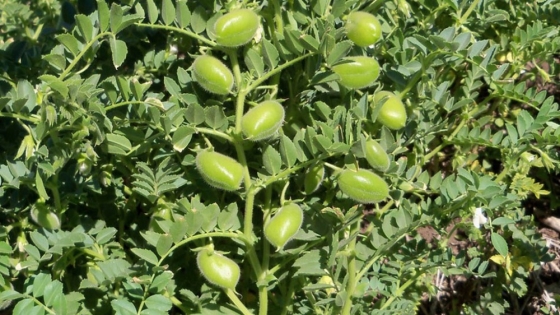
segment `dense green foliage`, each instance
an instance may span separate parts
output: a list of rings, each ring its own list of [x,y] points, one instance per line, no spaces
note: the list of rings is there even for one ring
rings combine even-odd
[[[63,0],[0,0],[0,285],[0,308],[18,314],[407,314],[424,311],[424,302],[437,298],[439,287],[432,282],[434,276],[467,278],[477,287],[447,313],[478,314],[520,313],[527,294],[530,275],[552,258],[524,206],[539,199],[552,208],[559,206],[558,194],[549,194],[559,168],[560,110],[547,89],[560,71],[552,56],[560,51],[560,2],[551,0],[386,0],[242,0]],[[358,29],[346,26],[346,17],[355,11],[370,12],[379,22],[383,36],[360,36]],[[276,101],[285,109],[254,122],[242,119],[249,110],[266,101]],[[292,213],[274,217],[280,208],[295,203],[303,212],[303,223]],[[387,155],[374,158],[366,146],[372,138]],[[432,241],[421,236],[418,228],[429,228],[438,238]],[[452,247],[459,234],[468,247]],[[554,301],[539,310],[547,314]],[[248,32],[233,24],[245,22]],[[253,12],[260,18],[256,31]],[[240,12],[249,19],[234,19]]]

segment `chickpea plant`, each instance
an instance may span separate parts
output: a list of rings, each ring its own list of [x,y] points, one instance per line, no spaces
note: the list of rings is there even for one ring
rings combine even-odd
[[[558,103],[537,82],[551,82],[560,70],[551,57],[560,50],[558,14],[560,5],[553,1],[508,1],[210,0],[32,1],[26,5],[6,0],[0,15],[0,221],[0,309],[16,314],[427,314],[439,313],[488,314],[522,313],[537,287],[528,283],[552,257],[526,208],[540,204],[558,206],[557,194],[549,194],[557,182],[560,136]],[[447,306],[438,298],[442,288],[436,279],[461,277],[473,286]],[[554,311],[555,301],[546,301],[540,312]],[[454,246],[458,239],[467,246]],[[539,61],[548,61],[547,71]]]

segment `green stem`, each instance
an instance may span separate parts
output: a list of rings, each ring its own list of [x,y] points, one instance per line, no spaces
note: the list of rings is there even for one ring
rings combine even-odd
[[[186,35],[190,37],[198,40],[211,47],[214,47],[218,45],[214,42],[206,38],[188,30],[170,26],[155,24],[139,23],[135,23],[136,26],[150,28],[159,29],[163,29],[167,30],[172,31]]]
[[[236,111],[235,130],[232,138],[239,162],[243,166],[244,172],[244,184],[246,193],[243,232],[245,240],[247,240],[247,247],[246,251],[250,263],[256,276],[259,280],[266,276],[263,271],[255,251],[253,235],[253,223],[254,199],[260,188],[254,188],[252,183],[246,156],[244,151],[241,124],[242,119],[244,112],[244,106],[246,97],[249,92],[257,88],[268,79],[294,64],[314,54],[314,52],[289,61],[269,72],[262,77],[254,81],[249,87],[245,88],[242,84],[243,83],[238,59],[236,50],[231,49],[226,51],[229,56],[238,92],[236,102]],[[266,286],[259,287],[259,315],[267,315],[268,297],[266,290]]]
[[[296,253],[293,253],[293,255],[290,255],[289,258],[285,258],[282,262],[269,269],[268,273],[273,274],[280,270],[282,267],[287,265],[292,261],[296,260],[299,256],[298,255],[314,248],[325,241],[326,237],[323,236],[317,240],[309,243],[303,248]]]
[[[108,107],[105,107],[106,112],[116,108],[128,105],[135,105],[146,104],[151,105],[150,103],[143,101],[127,101],[123,102],[117,103],[107,106]]]
[[[249,191],[249,192],[246,196],[245,204],[244,223],[244,238],[248,241],[247,248],[247,252],[249,261],[255,273],[257,279],[261,277],[262,270],[255,250],[253,234],[253,223],[252,223],[254,203],[255,194],[253,191]]]
[[[228,142],[232,143],[234,142],[234,138],[223,132],[216,130],[208,128],[202,127],[194,127],[194,128],[197,132],[214,136],[221,138],[228,141]]]
[[[387,0],[374,0],[364,9],[362,11],[373,13],[374,12]],[[370,2],[368,1],[363,1],[366,2]]]
[[[263,184],[262,182],[262,186],[256,187],[253,189],[256,191],[260,190],[263,187],[265,187],[303,168],[305,168],[317,162],[325,159],[334,155],[326,154],[322,154],[322,155],[287,169],[279,173],[274,176],[269,177]]]
[[[252,83],[247,89],[246,93],[250,92],[258,87],[267,80],[272,77],[278,73],[300,61],[312,56],[316,54],[315,52],[311,52],[291,60],[277,67],[273,70],[265,74],[261,77],[254,81]]]
[[[508,165],[504,167],[504,168],[496,178],[495,181],[496,183],[500,183],[508,173],[509,171],[509,165]]]
[[[165,136],[163,133],[157,133],[152,136],[144,140],[144,142],[133,147],[132,147],[130,151],[125,154],[125,156],[129,156],[137,150],[142,147],[143,143],[152,143],[155,141],[152,141],[160,137]]]
[[[353,305],[352,300],[356,285],[359,278],[357,278],[357,273],[356,260],[355,249],[357,238],[358,237],[354,237],[349,244],[348,250],[350,253],[348,257],[347,266],[347,272],[348,280],[346,286],[346,297],[341,313],[343,315],[349,315],[351,311]],[[361,220],[357,220],[352,227],[349,235],[354,235],[360,232],[359,231]]]
[[[452,139],[457,135],[459,131],[463,128],[467,121],[467,119],[462,119],[458,126],[456,127],[447,139],[445,139],[443,143],[439,145],[428,153],[428,154],[424,156],[424,160],[423,163],[425,164],[434,156],[440,152],[443,148],[447,146]]]
[[[66,68],[60,75],[59,78],[62,82],[65,78],[72,70],[92,46],[95,43],[100,39],[105,36],[110,35],[112,36],[112,33],[108,32],[104,32],[102,33],[101,33],[96,36],[83,47],[81,51],[75,58]]]
[[[312,306],[313,309],[315,314],[322,314],[321,310],[320,309],[317,305],[317,301],[315,297],[312,292],[313,291],[306,290],[305,293],[305,295],[310,306]],[[302,282],[304,281],[299,280]]]
[[[263,226],[266,226],[271,216],[272,206],[272,186],[266,186],[265,195],[265,199],[264,208],[265,212],[263,215]],[[263,245],[262,270],[268,270],[269,266],[270,252],[270,245],[268,241],[263,236]]]
[[[274,0],[270,2],[274,8],[274,20],[276,28],[276,31],[281,34],[283,33],[283,25],[282,12],[281,1],[279,0]]]
[[[422,69],[418,71],[414,76],[408,83],[406,86],[397,96],[402,100],[405,95],[415,86],[417,85],[417,83],[421,78],[423,74],[423,69]]]
[[[47,186],[51,191],[52,192],[56,210],[58,214],[61,214],[63,209],[62,210],[62,205],[60,195],[58,188],[58,174],[56,174],[53,178],[53,183],[51,184],[47,184]]]
[[[248,240],[241,234],[232,232],[209,232],[211,233],[199,234],[195,235],[187,238],[177,243],[169,249],[166,253],[162,255],[156,266],[157,267],[161,266],[164,260],[173,252],[182,246],[195,240],[207,238],[219,237],[228,238],[234,238],[242,240],[247,247],[249,244]]]
[[[40,119],[32,117],[28,117],[20,115],[20,114],[4,112],[0,112],[0,117],[2,117],[13,118],[30,122],[37,124],[41,121]]]
[[[188,314],[189,313],[189,309],[185,307],[181,301],[174,296],[173,295],[170,299],[173,305],[181,310],[184,314]]]
[[[384,207],[377,211],[376,212],[378,213],[377,217],[382,217],[384,213],[388,211],[393,205],[394,203],[394,199],[391,199]]]
[[[400,286],[398,288],[382,306],[380,310],[386,309],[388,307],[392,304],[394,300],[401,296],[408,287],[415,283],[420,276],[424,275],[427,270],[420,269],[417,272],[413,277]],[[434,268],[436,267],[431,267]]]
[[[239,299],[234,291],[230,289],[224,289],[224,290],[226,294],[229,298],[236,306],[242,313],[244,315],[252,315],[253,313],[248,310],[245,306]]]
[[[44,304],[36,298],[33,296],[25,294],[24,297],[30,299],[31,299],[35,302],[34,303],[40,306],[49,314],[56,315],[56,312],[49,308]]]
[[[324,165],[333,170],[339,172],[337,171],[342,171],[343,169],[337,166],[327,162],[324,162]]]
[[[85,248],[80,250],[87,255],[98,259],[102,261],[105,261],[106,259],[104,255],[100,253],[90,249]]]
[[[244,106],[245,100],[247,93],[244,89],[242,85],[243,81],[242,80],[241,72],[236,50],[227,50],[227,52],[231,62],[233,74],[235,79],[238,92],[236,103],[236,113],[235,130],[235,134],[241,135],[241,122],[244,112]]]
[[[279,86],[278,85],[280,82],[281,74],[280,72],[276,74],[271,78],[271,82],[270,83],[275,86]],[[271,99],[275,99],[278,93],[278,88],[274,88],[276,89],[272,90],[270,95]]]
[[[293,310],[293,298],[295,290],[295,288],[296,278],[292,277],[288,277],[290,280],[286,294],[284,295],[285,305],[282,309],[281,315],[285,315],[289,313],[288,312]]]
[[[411,231],[416,230],[417,227],[425,223],[428,219],[424,218],[414,222],[410,224],[406,231],[402,232],[398,237],[394,237],[377,250],[371,257],[370,260],[365,263],[355,278],[360,279],[364,277],[364,276],[377,260],[381,258],[385,252],[407,235]]]
[[[469,7],[461,17],[459,21],[458,22],[459,26],[464,24],[469,16],[478,4],[481,1],[479,0],[474,0]]]
[[[242,86],[242,78],[236,50],[226,50],[230,59],[238,92],[236,103],[236,118],[235,129],[233,137],[233,142],[237,155],[239,163],[243,166],[244,174],[244,183],[246,195],[245,200],[244,222],[243,233],[246,240],[248,240],[247,249],[247,256],[258,280],[260,278],[262,271],[254,246],[255,241],[253,237],[253,214],[254,202],[256,191],[252,191],[252,183],[246,156],[244,151],[241,124],[242,118],[244,111],[244,106],[246,95],[246,91]]]
[[[259,281],[264,281],[264,279],[268,273],[269,266],[270,252],[270,245],[263,234],[262,241],[263,250],[262,259],[262,271],[259,277]],[[268,314],[268,295],[267,286],[263,285],[258,287],[259,291],[259,314]],[[264,213],[263,218],[263,226],[267,226],[266,225],[270,217],[271,209],[272,190],[272,186],[268,186],[265,191]]]

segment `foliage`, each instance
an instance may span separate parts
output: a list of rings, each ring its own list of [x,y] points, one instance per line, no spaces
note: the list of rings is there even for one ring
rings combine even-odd
[[[420,310],[422,296],[435,297],[439,288],[432,282],[434,275],[461,276],[476,282],[477,289],[451,312],[470,314],[520,313],[517,301],[527,295],[529,275],[551,258],[530,216],[524,212],[526,203],[542,198],[552,207],[559,206],[550,179],[558,174],[560,133],[558,103],[537,82],[550,85],[559,70],[552,57],[560,50],[559,1],[356,0],[222,1],[182,0],[63,1],[41,0],[28,2],[1,0],[0,19],[0,199],[2,228],[0,235],[0,304],[15,314],[355,314],[408,314]],[[373,138],[389,154],[390,166],[375,179],[388,182],[390,197],[370,206],[358,204],[343,193],[336,182],[342,170],[370,169],[364,147]],[[258,12],[261,26],[250,42],[240,47],[219,47],[212,26],[219,17],[239,7]],[[220,190],[208,185],[197,169],[196,155],[207,149],[234,158],[243,169],[241,189]],[[285,108],[284,123],[278,131],[258,142],[243,138],[242,117],[251,107],[268,100],[278,100]],[[197,268],[197,253],[210,248],[241,267],[241,277],[235,290],[208,283]],[[289,242],[275,251],[263,235],[263,228],[282,206],[296,202],[304,213],[303,225]],[[213,95],[198,83],[191,67],[198,55],[213,55],[233,72],[234,84]],[[340,84],[335,69],[357,55],[375,58],[380,66],[379,79],[357,90]],[[354,45],[345,35],[345,19],[353,11],[371,12],[380,20],[383,38],[367,48]],[[389,129],[377,120],[383,101],[374,101],[374,92],[391,91],[406,105],[406,126]],[[470,247],[456,250],[450,246],[459,230]],[[430,243],[417,232],[427,226],[440,236]]]

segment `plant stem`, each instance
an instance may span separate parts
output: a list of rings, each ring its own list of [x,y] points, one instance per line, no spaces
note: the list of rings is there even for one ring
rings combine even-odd
[[[49,314],[56,315],[56,312],[55,312],[44,304],[39,300],[33,296],[26,294],[25,293],[24,297],[30,299],[31,299],[35,302],[34,303],[40,306]]]
[[[307,298],[308,302],[312,307],[314,311],[315,314],[322,314],[322,313],[317,305],[316,306],[317,301],[315,297],[312,292],[307,290],[306,292],[305,290],[305,295]],[[302,280],[301,282],[303,282]]]
[[[0,112],[0,117],[2,117],[13,118],[30,122],[37,124],[40,122],[40,119],[33,117],[27,117],[16,113]]]
[[[248,310],[245,306],[239,299],[234,291],[230,289],[224,289],[226,294],[234,304],[242,313],[244,315],[252,315],[253,313]]]
[[[425,223],[429,219],[423,218],[412,223],[404,230],[400,230],[400,235],[396,236],[398,233],[392,236],[392,239],[376,250],[376,251],[370,258],[363,266],[357,275],[357,279],[361,279],[365,274],[378,259],[382,257],[381,254],[386,252],[401,239],[411,231],[415,231],[417,227]]]
[[[330,168],[336,172],[339,172],[343,170],[343,169],[337,166],[327,162],[324,162],[324,165],[328,167],[329,168]]]
[[[62,205],[60,195],[58,188],[58,172],[57,174],[53,176],[53,180],[52,184],[49,183],[46,185],[51,191],[52,192],[56,210],[58,214],[62,214]],[[39,176],[39,174],[36,175]]]
[[[235,124],[235,132],[237,135],[241,135],[241,122],[244,112],[244,106],[245,100],[247,93],[242,85],[242,80],[241,73],[236,51],[234,50],[229,50],[228,53],[232,65],[232,69],[236,83],[238,93],[236,101]]]
[[[266,238],[262,237],[263,252],[261,265],[262,269],[261,273],[259,277],[259,281],[263,282],[265,277],[268,273],[269,266],[270,252],[270,245]],[[258,289],[259,289],[259,314],[268,314],[268,293],[267,286],[261,284]],[[263,220],[263,227],[266,225],[270,217],[271,209],[272,190],[272,186],[268,186],[265,191],[265,198]]]
[[[188,314],[189,312],[189,310],[185,307],[181,301],[174,296],[173,295],[170,299],[173,305],[180,309],[184,314]]]
[[[306,251],[308,251],[314,248],[325,241],[326,237],[325,238],[324,236],[319,239],[315,241],[311,242],[310,242],[303,248],[295,254],[290,256],[288,257],[290,258],[285,258],[282,262],[269,269],[269,274],[274,274],[284,266],[288,265],[290,262],[295,260],[299,257],[298,255]]]
[[[274,19],[276,30],[278,33],[282,34],[283,32],[283,25],[282,12],[281,1],[279,0],[272,0],[271,3],[274,8]]]
[[[197,132],[214,136],[221,138],[228,141],[228,142],[233,143],[234,141],[233,137],[232,137],[225,133],[220,131],[208,128],[202,127],[194,127],[194,128],[196,131]]]
[[[104,255],[93,250],[85,248],[81,249],[81,251],[87,255],[98,259],[102,261],[105,261],[106,259]]]
[[[105,106],[105,111],[107,111],[120,107],[128,105],[134,105],[147,104],[151,106],[155,106],[154,105],[148,102],[144,101],[124,101],[126,102],[121,102],[110,105],[106,107]]]
[[[269,177],[263,184],[262,182],[262,186],[265,187],[301,169],[309,166],[317,162],[325,159],[332,156],[333,155],[327,154],[323,154],[315,158],[299,164],[285,170],[279,173],[274,176]],[[261,189],[261,187],[255,187],[255,191],[257,191]]]
[[[287,68],[302,60],[303,60],[316,54],[317,53],[311,52],[291,60],[277,67],[273,70],[265,74],[261,77],[254,81],[252,83],[248,88],[247,86],[247,92],[251,91],[255,89],[267,80],[278,73]]]
[[[247,161],[243,145],[243,139],[241,127],[241,123],[244,112],[244,105],[247,92],[242,85],[242,78],[236,50],[232,49],[227,51],[231,63],[238,92],[236,102],[236,109],[235,128],[233,136],[233,143],[237,153],[238,161],[243,167],[244,173],[244,186],[246,190],[243,232],[245,238],[248,242],[246,251],[248,259],[257,279],[262,278],[262,269],[255,250],[255,241],[253,237],[253,215],[254,201],[257,191],[253,191],[251,178]],[[267,296],[265,296],[264,301],[259,300],[260,310],[267,308]],[[259,299],[263,298],[261,288],[259,288]],[[244,306],[237,298],[237,302]],[[232,302],[236,303],[230,295]],[[258,313],[262,315],[266,315],[266,313]],[[266,295],[266,286],[264,289]]]
[[[423,162],[424,164],[428,162],[431,158],[440,152],[443,148],[447,146],[452,139],[457,135],[459,131],[463,128],[467,121],[467,119],[462,119],[458,126],[456,127],[448,138],[443,141],[445,142],[439,145],[428,153],[428,154],[424,156],[424,160]]]
[[[198,234],[187,238],[177,243],[169,249],[166,253],[162,255],[156,266],[157,267],[161,266],[166,258],[173,252],[182,246],[195,240],[207,238],[219,237],[230,238],[235,238],[240,239],[244,242],[247,247],[249,244],[248,240],[242,234],[231,232],[210,232],[203,234]]]
[[[284,294],[285,305],[286,305],[282,310],[281,315],[286,315],[291,310],[290,306],[294,307],[293,306],[293,294],[294,296],[296,278],[292,277],[288,277],[289,281],[288,289],[285,295]]]
[[[113,36],[112,33],[108,32],[104,32],[97,35],[82,48],[81,51],[75,58],[66,68],[60,75],[59,78],[62,82],[65,78],[77,64],[87,52],[91,47],[97,41],[105,36],[109,35]]]
[[[238,92],[236,102],[235,130],[232,138],[239,162],[243,166],[244,172],[244,184],[246,193],[245,200],[244,222],[243,231],[244,237],[247,241],[247,256],[258,280],[262,280],[266,276],[267,268],[262,268],[255,251],[253,233],[253,212],[255,195],[259,192],[261,188],[253,187],[246,157],[243,145],[243,139],[241,127],[241,123],[244,112],[244,107],[245,99],[249,92],[257,88],[268,79],[278,74],[283,70],[296,63],[314,54],[310,53],[291,60],[276,68],[255,81],[247,88],[243,87],[243,83],[236,49],[230,49],[226,51],[229,56]],[[266,285],[259,288],[259,315],[266,315],[268,311],[268,298]],[[277,175],[273,181],[267,181],[268,185],[274,182],[280,178],[278,175],[285,173],[283,176],[289,175],[296,168],[292,168]]]
[[[248,241],[248,246],[247,250],[249,261],[251,264],[255,273],[256,277],[259,278],[261,274],[262,270],[255,251],[253,233],[253,223],[252,225],[253,211],[255,194],[253,191],[249,191],[249,192],[246,196],[245,204],[244,225],[244,236]]]
[[[419,277],[423,275],[430,269],[435,268],[436,268],[435,265],[434,267],[428,268],[428,270],[425,270],[422,269],[418,270],[414,276],[403,284],[403,285],[399,286],[397,290],[390,297],[381,307],[380,310],[386,309],[388,307],[394,302],[394,300],[401,296],[405,290],[407,288],[416,282]]]
[[[497,183],[500,183],[508,173],[509,171],[509,165],[506,165],[504,168],[496,178],[494,181]]]
[[[406,86],[397,96],[402,100],[405,95],[414,87],[421,78],[423,74],[423,69],[422,69],[418,71],[414,76],[408,83]]]
[[[458,22],[459,26],[464,24],[469,16],[478,4],[481,1],[479,0],[474,0],[469,7],[461,17],[459,21]]]
[[[271,203],[272,197],[272,186],[266,186],[265,195],[265,200],[264,209],[265,211],[263,215],[263,228],[267,224],[271,216],[272,207]],[[263,270],[268,270],[269,265],[270,251],[270,245],[268,241],[263,236],[263,249],[262,266]]]
[[[348,249],[350,253],[348,257],[347,266],[347,274],[348,280],[346,286],[346,298],[342,308],[341,315],[349,315],[353,306],[352,299],[356,286],[358,280],[357,275],[356,260],[355,249],[357,238],[356,236],[350,241]],[[359,231],[361,220],[356,220],[349,234],[352,235],[359,233]]]
[[[217,45],[216,43],[204,37],[190,31],[183,29],[171,26],[161,25],[155,24],[139,23],[135,23],[136,26],[150,28],[159,29],[163,29],[167,30],[172,31],[186,35],[190,37],[198,40],[211,47],[213,47]]]
[[[360,11],[370,12],[368,13],[373,13],[387,0],[373,0],[368,6],[362,10]],[[369,1],[362,1],[366,3]]]

